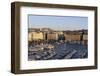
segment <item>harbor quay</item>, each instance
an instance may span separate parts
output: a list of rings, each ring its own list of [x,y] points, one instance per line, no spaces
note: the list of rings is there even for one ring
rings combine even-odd
[[[83,58],[87,58],[88,56],[88,51],[87,46],[88,48],[88,37],[87,30],[83,30],[69,31],[57,31],[49,29],[32,29],[28,31],[28,59],[29,61],[34,60],[46,60],[61,59],[70,59]]]

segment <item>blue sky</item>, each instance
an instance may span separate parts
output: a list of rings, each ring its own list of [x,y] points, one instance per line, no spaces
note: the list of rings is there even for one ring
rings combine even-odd
[[[88,17],[84,17],[74,16],[53,16],[39,15],[29,15],[29,25],[28,23],[29,28],[50,28],[56,30],[75,30],[88,29]]]

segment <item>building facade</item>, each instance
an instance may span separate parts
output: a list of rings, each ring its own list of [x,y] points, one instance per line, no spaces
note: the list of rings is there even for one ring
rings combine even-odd
[[[28,41],[37,40],[43,40],[44,38],[43,33],[41,32],[32,32],[28,33]]]

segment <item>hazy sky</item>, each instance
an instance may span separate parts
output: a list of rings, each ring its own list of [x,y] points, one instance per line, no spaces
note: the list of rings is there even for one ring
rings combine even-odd
[[[56,30],[75,30],[88,29],[88,17],[84,17],[74,16],[51,16],[37,15],[29,15],[29,28],[50,28]]]

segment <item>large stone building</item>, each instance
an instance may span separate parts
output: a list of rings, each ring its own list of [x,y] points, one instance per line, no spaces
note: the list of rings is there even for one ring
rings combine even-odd
[[[58,38],[58,34],[54,33],[49,34],[47,36],[47,40],[57,40]]]
[[[37,32],[29,32],[28,35],[28,41],[37,40],[43,40],[44,38],[43,33],[39,31]]]
[[[67,41],[80,41],[80,35],[78,33],[77,35],[71,34],[64,34],[66,42]]]

